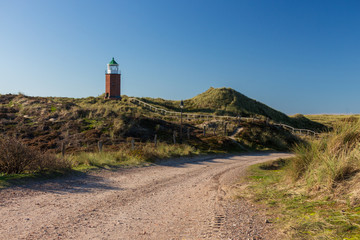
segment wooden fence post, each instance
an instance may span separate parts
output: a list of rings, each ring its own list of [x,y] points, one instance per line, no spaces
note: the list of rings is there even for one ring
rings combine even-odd
[[[134,150],[134,139],[132,137],[131,142],[131,149]]]
[[[102,152],[103,148],[103,143],[100,139],[100,141],[98,141],[98,146],[99,152]]]
[[[154,146],[157,147],[157,134],[155,134],[154,139]]]
[[[206,134],[206,126],[204,126],[203,129],[203,136],[207,135]]]
[[[64,142],[65,141],[61,142],[61,152],[63,158],[65,154],[65,146]]]

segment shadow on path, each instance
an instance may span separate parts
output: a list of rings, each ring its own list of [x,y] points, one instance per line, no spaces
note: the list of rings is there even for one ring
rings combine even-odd
[[[158,160],[153,163],[156,165],[172,167],[185,167],[186,164],[199,164],[212,163],[216,163],[218,159],[230,159],[239,156],[268,156],[272,154],[279,153],[281,152],[268,151],[264,152],[256,152],[248,153],[250,152],[243,153],[223,154],[203,156],[193,157],[186,157],[173,159]],[[248,161],[248,159],[247,159],[243,161]]]
[[[24,177],[19,179],[9,180],[10,186],[6,188],[0,189],[0,203],[4,198],[13,197],[19,197],[27,195],[33,195],[41,193],[67,194],[70,193],[87,193],[92,192],[96,190],[121,190],[121,188],[115,187],[110,185],[110,183],[106,181],[106,178],[99,176],[97,176],[82,172],[72,170],[65,174],[50,178],[46,178],[46,176],[28,177]]]

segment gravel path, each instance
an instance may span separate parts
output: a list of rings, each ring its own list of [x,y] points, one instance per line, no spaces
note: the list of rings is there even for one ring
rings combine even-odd
[[[125,169],[114,171],[103,170],[59,179],[27,184],[6,189],[0,190],[0,239],[159,239],[274,239],[274,232],[271,228],[271,224],[265,223],[266,218],[259,210],[244,200],[233,201],[229,198],[231,185],[243,173],[247,166],[257,163],[290,156],[290,154],[278,153],[254,153],[245,155],[218,157],[201,157],[160,162],[156,165],[148,167]]]

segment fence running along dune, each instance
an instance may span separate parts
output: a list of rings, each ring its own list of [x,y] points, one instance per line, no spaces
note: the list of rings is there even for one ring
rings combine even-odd
[[[253,117],[231,116],[212,115],[200,114],[183,113],[179,112],[166,110],[152,105],[136,98],[129,98],[130,102],[138,105],[148,109],[160,115],[175,118],[181,117],[181,114],[184,119],[191,120],[199,120],[208,121],[213,120],[234,121],[238,122],[243,121],[264,121],[275,126],[279,126],[283,128],[296,134],[300,134],[311,135],[315,136],[320,134],[312,130],[306,129],[300,129],[281,123],[277,123],[272,121],[270,122],[268,118],[266,120]]]

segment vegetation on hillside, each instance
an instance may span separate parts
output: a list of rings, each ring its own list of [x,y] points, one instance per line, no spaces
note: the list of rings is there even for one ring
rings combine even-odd
[[[262,119],[268,118],[274,122],[287,124],[297,128],[305,128],[317,131],[326,131],[327,127],[322,124],[312,121],[300,114],[295,115],[293,118],[262,103],[252,99],[230,88],[209,88],[208,90],[190,99],[184,101],[185,106],[184,111],[191,112],[198,112],[221,115],[239,116],[246,117],[256,117]],[[180,102],[161,99],[142,98],[142,100],[160,107],[175,111],[180,111],[179,106]]]
[[[155,118],[139,107],[128,102],[125,96],[122,101],[106,101],[101,98],[93,98],[93,97],[82,99],[30,97],[19,95],[2,95],[0,98],[0,133],[10,136],[15,136],[23,141],[27,145],[35,147],[42,151],[59,152],[61,144],[65,142],[67,152],[95,151],[98,141],[102,141],[104,145],[108,145],[117,146],[118,144],[127,142],[130,137],[135,139],[136,142],[144,142],[153,140],[155,134],[157,134],[159,140],[171,142],[173,130],[180,128],[177,123],[170,122]]]
[[[122,144],[128,143],[130,138],[138,142],[144,142],[153,141],[156,134],[158,140],[171,144],[173,140],[173,131],[177,134],[177,141],[179,141],[180,119],[169,119],[129,102],[128,97],[124,96],[122,101],[107,101],[100,97],[92,97],[80,99],[44,97],[30,97],[23,95],[0,95],[0,133],[10,136],[15,136],[28,145],[48,152],[59,153],[61,145],[65,144],[67,152],[95,151],[99,140],[105,145],[110,146],[115,150]],[[183,137],[189,130],[190,135],[189,144],[198,147],[202,150],[215,149],[220,150],[214,146],[211,136],[216,135],[224,135],[224,128],[227,128],[227,134],[231,134],[238,126],[234,123],[227,123],[220,121],[188,121],[184,118]],[[263,132],[259,131],[250,138],[244,136],[244,144],[253,147],[252,138],[258,138]],[[269,140],[257,142],[258,146],[272,148],[270,131],[268,135]],[[211,93],[217,92],[221,93],[230,91],[237,97],[235,90],[223,89],[210,90]],[[168,105],[179,106],[173,101],[166,101],[160,104]],[[200,95],[192,100],[193,104],[196,102],[200,104]],[[191,111],[191,104],[187,104],[184,111]],[[206,137],[202,135],[204,125],[207,129]],[[276,147],[275,149],[285,149],[286,139],[280,148]],[[221,105],[214,105],[214,109],[221,109]],[[310,126],[313,122],[301,120]],[[227,105],[229,101],[225,100],[223,106]],[[247,128],[252,128],[250,124],[245,124]],[[280,133],[290,135],[285,130]],[[153,102],[160,102],[154,98]],[[218,102],[224,100],[217,98]],[[196,111],[207,110],[203,108]],[[232,150],[237,148],[229,146]],[[232,108],[227,108],[226,111]]]
[[[282,128],[277,126],[269,125],[259,122],[249,123],[245,122],[241,124],[242,130],[236,136],[236,140],[243,145],[253,150],[261,150],[268,149],[282,151],[288,151],[297,144],[303,143],[305,141],[300,138],[294,135],[290,132]]]

